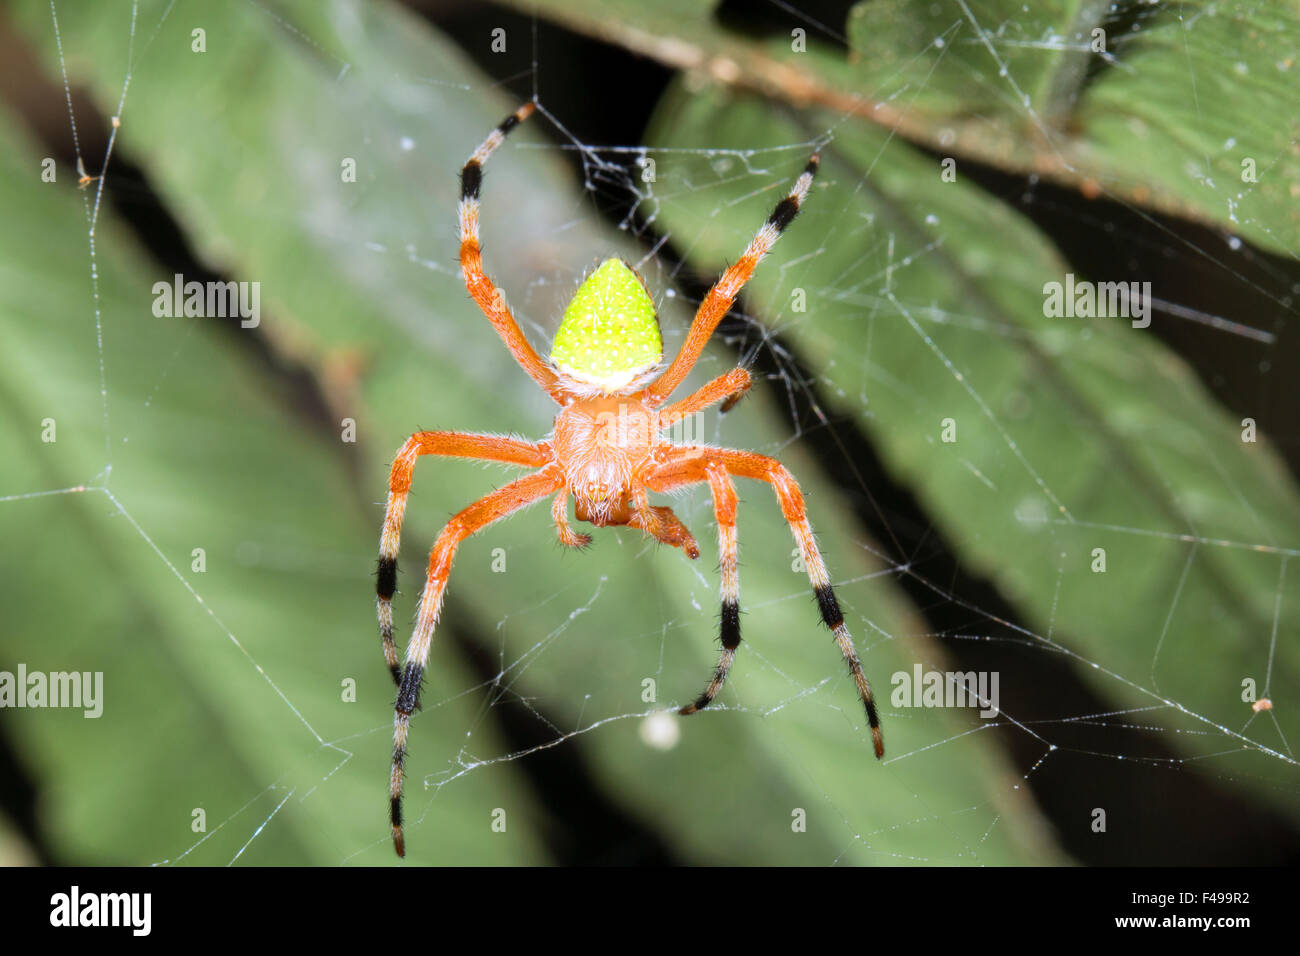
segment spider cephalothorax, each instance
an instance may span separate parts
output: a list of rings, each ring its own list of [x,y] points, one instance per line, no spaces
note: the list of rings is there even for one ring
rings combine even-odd
[[[477,232],[482,165],[509,131],[534,112],[530,102],[508,117],[477,149],[463,168],[460,208],[461,262],[467,288],[519,364],[560,406],[550,438],[536,443],[497,436],[452,432],[422,432],[412,435],[394,459],[380,551],[377,589],[380,629],[386,660],[398,688],[390,794],[392,836],[398,855],[404,855],[401,807],[407,736],[455,553],[462,540],[500,518],[552,494],[552,518],[562,543],[580,548],[591,536],[575,532],[568,521],[568,498],[573,496],[575,518],[598,527],[624,525],[638,528],[694,558],[700,554],[695,540],[669,507],[651,505],[647,495],[707,482],[718,526],[722,600],[720,660],[705,690],[679,713],[690,714],[708,706],[723,687],[740,641],[734,475],[771,484],[812,582],[824,623],[831,629],[865,707],[877,757],[883,756],[883,740],[874,701],[813,536],[798,483],[777,460],[750,452],[668,441],[661,433],[689,415],[720,402],[725,412],[751,387],[749,371],[737,367],[673,404],[664,404],[687,375],[754,270],[798,212],[819,166],[816,154],[735,263],[725,271],[701,302],[681,350],[664,369],[661,335],[652,300],[636,271],[619,259],[606,259],[584,280],[566,308],[547,362],[542,360],[523,335],[491,280],[483,273]],[[414,631],[401,667],[393,638],[391,600],[395,587],[400,532],[416,458],[428,454],[488,460],[535,469],[462,510],[447,523],[433,546]]]

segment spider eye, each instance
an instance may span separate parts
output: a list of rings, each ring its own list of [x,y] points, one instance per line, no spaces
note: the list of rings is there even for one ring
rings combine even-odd
[[[662,358],[662,341],[653,303],[641,279],[622,259],[606,259],[582,284],[566,308],[550,354],[551,363],[566,376],[609,392],[623,389],[659,364]]]

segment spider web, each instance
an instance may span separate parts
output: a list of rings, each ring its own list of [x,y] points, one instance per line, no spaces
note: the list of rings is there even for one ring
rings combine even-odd
[[[458,290],[449,156],[468,156],[504,83],[524,81],[539,95],[540,113],[491,160],[484,188],[484,256],[535,345],[548,340],[563,301],[597,257],[619,253],[640,268],[663,311],[666,349],[677,347],[713,266],[735,255],[814,149],[831,158],[811,199],[687,384],[697,385],[741,361],[755,369],[759,387],[729,416],[698,415],[690,437],[779,456],[801,480],[845,614],[882,707],[888,753],[876,766],[851,685],[823,629],[769,489],[740,486],[741,594],[745,643],[716,707],[684,723],[668,714],[701,688],[714,661],[718,609],[715,530],[708,493],[696,489],[672,503],[706,555],[695,564],[626,530],[599,532],[591,554],[561,553],[541,507],[490,528],[460,550],[412,739],[407,794],[410,858],[435,862],[538,862],[572,853],[582,800],[598,794],[683,862],[1000,863],[1068,861],[1087,840],[1134,841],[1123,821],[1098,834],[1096,811],[1178,833],[1217,827],[1247,858],[1293,836],[1300,775],[1292,746],[1296,609],[1294,479],[1279,467],[1251,484],[1218,443],[1238,405],[1255,407],[1263,439],[1293,454],[1278,420],[1294,410],[1285,337],[1299,274],[1296,249],[1270,254],[1218,230],[1176,227],[1120,195],[1093,210],[1049,182],[984,173],[983,189],[1055,222],[1066,262],[1071,236],[1133,248],[1134,278],[1161,260],[1186,273],[1213,269],[1220,291],[1158,285],[1155,317],[1166,336],[1150,367],[1177,364],[1166,391],[1212,421],[1201,434],[1153,414],[1151,429],[1174,428],[1190,487],[1169,492],[1186,510],[1141,521],[1070,471],[1041,433],[1094,427],[1083,410],[1043,423],[1019,410],[1041,398],[1005,388],[988,353],[1043,345],[1039,332],[994,311],[919,296],[913,283],[967,242],[939,199],[927,239],[856,206],[816,208],[820,196],[869,196],[912,147],[885,127],[864,170],[845,162],[857,123],[846,110],[777,142],[738,149],[724,128],[709,145],[586,142],[546,93],[566,62],[534,20],[507,40],[529,48],[525,73],[489,72],[453,55],[413,70],[391,21],[342,2],[325,14],[249,1],[234,16],[274,37],[284,72],[323,93],[304,116],[249,116],[251,152],[275,163],[209,187],[263,196],[262,235],[249,239],[181,188],[200,152],[129,137],[138,103],[164,104],[173,46],[215,15],[180,1],[121,5],[112,44],[90,42],[82,6],[56,1],[14,15],[63,94],[76,157],[95,179],[77,195],[82,243],[50,257],[61,350],[7,371],[6,401],[27,412],[51,405],[62,436],[0,491],[7,537],[34,542],[33,575],[54,581],[42,618],[6,634],[0,669],[103,671],[105,715],[14,711],[19,751],[41,787],[40,819],[66,857],[153,863],[381,863],[391,858],[384,810],[392,714],[368,591],[387,456],[416,427],[546,434],[551,413]],[[151,297],[122,275],[170,279],[107,201],[122,160],[120,134],[179,222],[200,263],[265,285],[256,359],[233,329],[149,316]],[[398,641],[409,636],[426,546],[447,514],[507,479],[500,469],[421,461],[404,531]],[[1017,24],[962,9],[916,48],[985,49],[984,77],[1024,104]],[[997,714],[892,703],[895,682],[921,672],[998,674]],[[947,395],[960,435],[941,481],[920,478],[944,426],[908,438],[885,408],[927,408],[926,394]],[[348,120],[378,90],[383,102],[344,137],[361,161],[356,190],[339,193],[338,152],[302,146],[314,123]],[[1133,65],[1155,10],[1137,15],[1108,62],[1121,71]],[[116,102],[78,95],[111,46]],[[847,42],[838,27],[775,2],[771,9],[822,40]],[[876,97],[902,109],[927,93],[902,72]],[[310,368],[324,411],[284,388],[285,369]],[[1084,588],[1097,546],[1107,551],[1113,592]],[[991,563],[969,509],[989,510],[1002,560]],[[385,56],[340,39],[359,22],[381,31]],[[1143,459],[1151,481],[1171,489],[1181,480],[1169,458]],[[1236,502],[1230,521],[1191,507],[1197,493]],[[319,255],[299,283],[279,240]],[[1188,57],[1187,109],[1210,81]],[[1205,188],[1232,205],[1242,184],[1206,179]],[[1244,605],[1251,629],[1203,613]],[[1052,140],[1049,119],[1022,105],[1022,116]],[[1271,710],[1242,700],[1247,677]],[[356,421],[359,441],[338,438],[340,420]],[[14,433],[30,448],[34,425],[21,419]],[[1186,373],[1175,348],[1203,356]],[[690,125],[689,104],[663,122]],[[1133,443],[1160,437],[1115,427]],[[1141,400],[1115,394],[1121,414]],[[687,105],[708,93],[676,90]]]

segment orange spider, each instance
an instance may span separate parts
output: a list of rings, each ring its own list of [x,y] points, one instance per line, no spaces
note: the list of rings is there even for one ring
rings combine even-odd
[[[576,533],[567,520],[568,497],[574,497],[576,518],[598,527],[625,525],[637,528],[695,558],[700,552],[693,537],[669,508],[650,505],[647,492],[667,492],[695,482],[709,484],[718,526],[721,575],[721,657],[710,682],[696,701],[679,709],[683,716],[707,707],[723,686],[740,642],[736,524],[737,499],[732,475],[771,483],[802,556],[825,624],[831,629],[864,703],[877,757],[883,756],[883,740],[872,693],[835,597],[795,479],[777,460],[750,452],[668,442],[660,433],[685,417],[718,402],[728,411],[751,386],[749,371],[736,367],[675,404],[664,404],[693,367],[716,328],[759,263],[795,217],[810,188],[820,160],[815,154],[736,263],[727,269],[702,300],[681,350],[662,373],[662,343],[654,306],[639,275],[621,259],[606,259],[581,285],[566,309],[547,362],[541,359],[523,335],[493,283],[483,272],[477,226],[483,164],[512,129],[534,112],[530,102],[505,119],[474,152],[461,172],[460,261],[468,290],[518,363],[560,406],[550,439],[535,443],[497,436],[451,432],[419,432],[409,438],[393,461],[378,567],[378,615],[385,657],[398,689],[390,786],[392,836],[397,854],[404,857],[401,805],[409,717],[418,706],[421,683],[456,549],[470,534],[553,493],[552,515],[561,543],[578,548],[590,542],[590,535]],[[400,530],[417,457],[428,454],[486,460],[538,469],[471,504],[447,523],[432,548],[415,628],[400,669],[393,637],[391,599],[395,589]]]

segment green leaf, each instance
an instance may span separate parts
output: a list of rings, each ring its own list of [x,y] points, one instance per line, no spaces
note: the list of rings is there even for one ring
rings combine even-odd
[[[1220,225],[1265,249],[1294,256],[1300,248],[1300,154],[1292,146],[1300,136],[1296,99],[1297,69],[1295,41],[1300,15],[1296,5],[1199,2],[1155,5],[1130,11],[1131,24],[1106,0],[1026,4],[1013,0],[971,5],[962,0],[889,0],[856,4],[849,18],[848,32],[859,90],[903,90],[915,118],[957,140],[984,139],[989,152],[1015,153],[1027,141],[1047,145],[1041,172],[1071,171],[1089,186],[1133,203]]]
[[[651,58],[703,80],[757,93],[797,108],[823,107],[856,124],[872,125],[933,151],[1051,180],[1094,196],[1107,195],[1138,208],[1200,221],[1240,236],[1266,250],[1294,256],[1300,248],[1300,154],[1293,145],[1300,136],[1295,93],[1300,12],[1295,3],[1198,2],[1124,7],[1096,0],[1026,4],[1019,0],[972,3],[962,0],[871,0],[853,6],[846,25],[790,15],[806,34],[797,44],[793,34],[755,40],[724,27],[713,6],[685,0],[650,5],[635,0],[518,0],[512,5]]]
[[[66,168],[55,185],[40,182],[40,153],[16,137],[17,123],[7,116],[0,139],[0,202],[22,229],[6,229],[0,242],[0,406],[6,460],[0,526],[7,542],[0,570],[8,586],[0,671],[102,673],[102,716],[85,717],[82,709],[6,710],[5,720],[41,790],[41,821],[59,860],[99,863],[338,863],[384,838],[382,778],[386,729],[380,715],[391,694],[365,624],[364,591],[372,559],[361,543],[371,530],[350,487],[344,452],[297,416],[215,319],[155,318],[152,285],[163,278],[101,205],[95,224],[93,263],[88,235],[95,194],[74,192]],[[455,734],[475,720],[474,701],[456,696],[470,678],[452,669],[431,677],[430,695],[446,703],[425,722]],[[485,846],[455,830],[439,846],[445,860],[515,862],[539,858],[535,840]],[[501,767],[444,791],[436,806],[455,815],[474,816],[513,775]],[[357,681],[362,705],[343,702],[346,680]]]

